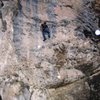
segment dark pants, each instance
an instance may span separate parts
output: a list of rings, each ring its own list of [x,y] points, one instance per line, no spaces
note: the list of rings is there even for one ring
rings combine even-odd
[[[46,36],[47,34],[49,39],[50,37],[50,32],[43,31],[42,33],[44,42],[46,40]]]

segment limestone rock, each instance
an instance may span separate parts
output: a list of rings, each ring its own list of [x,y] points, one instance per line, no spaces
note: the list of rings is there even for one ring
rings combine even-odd
[[[3,21],[6,22],[4,26],[6,26],[4,31],[0,30],[0,94],[3,100],[99,100],[100,98],[99,91],[100,93],[98,81],[100,73],[100,46],[99,39],[94,35],[94,31],[99,27],[98,22],[98,18],[96,13],[93,7],[94,0],[25,0],[11,0],[7,1],[4,1],[4,6],[1,10],[3,14]],[[47,21],[47,24],[50,30],[51,38],[43,42],[42,34],[40,28],[42,21]],[[96,78],[96,83],[94,82]],[[100,3],[95,2],[98,4]]]

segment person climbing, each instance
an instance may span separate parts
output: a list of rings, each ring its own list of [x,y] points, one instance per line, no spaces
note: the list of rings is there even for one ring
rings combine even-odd
[[[2,13],[2,8],[4,5],[3,1],[1,0],[0,1],[0,17],[2,30],[4,33],[7,28],[6,24],[7,24],[5,20],[3,20]]]
[[[41,25],[41,29],[43,37],[43,41],[47,40],[46,39],[46,33],[48,36],[49,39],[50,37],[50,31],[48,26],[46,22],[46,21],[42,24]]]

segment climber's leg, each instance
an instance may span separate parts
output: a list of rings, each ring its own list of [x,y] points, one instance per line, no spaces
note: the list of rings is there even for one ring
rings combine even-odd
[[[45,32],[42,32],[43,37],[43,41],[47,40],[46,39]]]
[[[48,32],[48,38],[50,38],[50,32]]]

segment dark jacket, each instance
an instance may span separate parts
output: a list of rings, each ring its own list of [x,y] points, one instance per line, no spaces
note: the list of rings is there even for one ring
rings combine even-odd
[[[49,28],[46,24],[42,24],[41,27],[42,32],[49,32]]]

